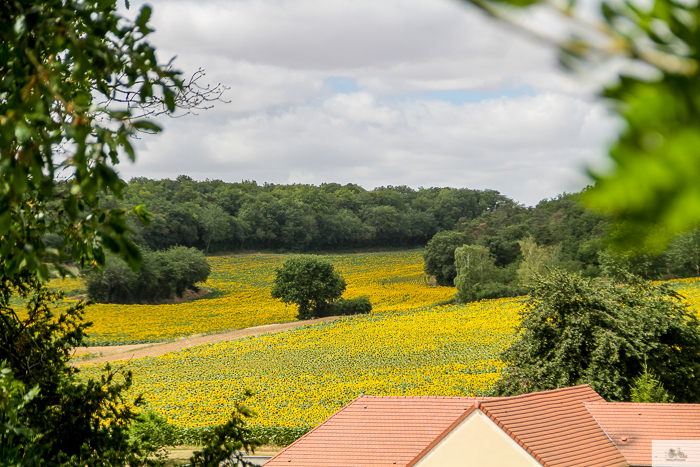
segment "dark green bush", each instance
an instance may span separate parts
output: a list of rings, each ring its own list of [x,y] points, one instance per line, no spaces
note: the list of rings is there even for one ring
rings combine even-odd
[[[169,268],[164,273],[166,280],[172,287],[175,295],[181,297],[186,290],[195,289],[195,283],[206,281],[211,271],[210,266],[204,254],[195,248],[189,248],[180,246],[156,253],[156,255],[160,255],[160,265]]]
[[[26,274],[21,279],[12,282],[0,274],[0,361],[11,373],[4,372],[0,384],[0,418],[2,424],[0,442],[0,466],[82,467],[127,466],[135,467],[146,465],[147,452],[139,444],[129,443],[127,428],[135,416],[133,408],[142,405],[141,398],[134,399],[123,394],[131,387],[132,373],[125,369],[114,370],[107,364],[97,378],[82,378],[78,369],[70,365],[70,359],[75,348],[84,345],[85,328],[89,325],[83,321],[86,304],[81,301],[68,307],[62,304],[63,295],[45,288],[36,278]],[[27,404],[23,399],[30,388],[38,389]],[[30,463],[38,452],[41,458],[35,463]],[[126,397],[134,404],[122,404]],[[6,401],[8,394],[15,401]],[[11,459],[19,453],[19,458]]]
[[[157,420],[162,418],[155,414],[155,418],[143,419],[147,422],[134,430],[130,431],[132,442],[143,444],[143,440],[149,440],[156,446],[165,447],[179,445],[200,446],[206,443],[213,436],[216,426],[211,426],[188,428],[178,427],[167,422],[162,423]],[[286,446],[292,443],[310,431],[312,427],[296,427],[267,426],[263,427],[249,427],[247,439],[258,445],[265,445]],[[155,435],[148,435],[152,431]]]
[[[151,453],[155,453],[165,447],[179,444],[180,434],[177,427],[167,422],[165,418],[153,411],[149,410],[139,414],[135,421],[129,426],[129,436],[132,442],[139,443],[141,447]]]
[[[509,284],[505,284],[496,282],[488,282],[484,284],[478,284],[475,288],[475,299],[478,300],[520,296],[526,294],[526,292],[523,288],[514,286]]]
[[[164,251],[152,252],[148,251],[143,253],[142,265],[139,271],[134,271],[119,257],[109,255],[104,268],[92,271],[86,278],[88,296],[97,302],[104,303],[144,303],[167,299],[177,296],[181,297],[186,290],[197,290],[196,283],[205,282],[210,273],[210,267],[203,253],[194,248],[179,246]]]
[[[345,316],[369,313],[372,309],[372,305],[368,296],[361,296],[353,299],[340,299],[330,303],[329,305],[319,312],[318,317],[331,316]]]

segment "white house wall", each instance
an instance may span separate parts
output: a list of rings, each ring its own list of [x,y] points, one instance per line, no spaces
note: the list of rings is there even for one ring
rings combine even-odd
[[[416,463],[414,467],[541,467],[541,464],[528,453],[497,425],[479,410],[474,410],[471,414]]]

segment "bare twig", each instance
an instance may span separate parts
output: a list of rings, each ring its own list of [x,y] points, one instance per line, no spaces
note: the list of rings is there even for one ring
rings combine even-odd
[[[154,96],[142,102],[138,87],[143,81],[137,82],[126,91],[118,79],[113,89],[112,97],[108,101],[101,103],[106,108],[112,103],[124,103],[132,113],[132,119],[165,115],[174,118],[178,118],[192,114],[197,115],[198,111],[211,109],[215,102],[231,103],[222,98],[223,94],[230,88],[220,83],[213,85],[201,85],[200,81],[207,73],[201,68],[194,72],[184,84],[181,90],[172,85],[170,89],[176,94],[175,100],[176,108],[184,112],[176,114],[171,113],[168,109],[163,96]]]

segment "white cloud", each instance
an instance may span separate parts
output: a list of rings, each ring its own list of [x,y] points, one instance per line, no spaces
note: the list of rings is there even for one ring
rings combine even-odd
[[[553,94],[496,99],[459,105],[432,100],[378,101],[365,91],[351,94],[332,96],[316,105],[295,106],[278,113],[261,112],[245,117],[212,124],[204,120],[176,121],[168,137],[145,141],[147,156],[136,166],[125,171],[155,172],[172,177],[184,172],[199,178],[217,178],[233,181],[247,178],[278,183],[358,182],[368,188],[387,184],[419,186],[461,186],[496,189],[530,205],[565,190],[581,189],[580,169],[587,160],[595,159],[593,148],[602,146],[611,135],[609,118],[600,106],[576,97]]]
[[[591,98],[591,86],[557,69],[555,51],[534,43],[457,2],[448,0],[353,0],[334,2],[319,0],[290,0],[182,1],[156,2],[152,21],[158,31],[154,39],[162,57],[178,54],[177,65],[191,71],[204,66],[210,82],[221,82],[231,87],[226,97],[232,102],[195,117],[164,121],[167,130],[162,136],[141,140],[138,164],[121,167],[125,176],[173,177],[184,172],[196,178],[288,183],[356,182],[368,188],[386,184],[420,186],[463,186],[496,189],[526,204],[585,186],[582,168],[586,163],[599,163],[617,126],[601,104]],[[498,97],[460,104],[427,98],[429,91],[467,90]],[[361,91],[336,95],[327,81],[333,77],[349,77]],[[507,97],[509,88],[533,89],[534,95]]]

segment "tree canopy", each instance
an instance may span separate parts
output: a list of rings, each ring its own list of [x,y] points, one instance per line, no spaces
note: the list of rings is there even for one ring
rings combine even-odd
[[[320,316],[328,305],[341,297],[346,287],[345,280],[334,270],[334,266],[329,262],[310,255],[301,255],[287,260],[282,267],[277,269],[271,292],[272,297],[281,300],[286,303],[293,303],[299,306],[299,318],[306,319],[311,317]]]
[[[130,108],[117,106],[125,97],[137,93],[139,103],[146,104],[155,97],[171,112],[175,110],[177,93],[182,89],[179,72],[158,61],[154,48],[145,40],[153,31],[148,25],[151,9],[145,5],[134,22],[128,21],[117,14],[115,0],[76,1],[72,0],[15,0],[4,3],[0,15],[0,177],[0,273],[11,275],[22,269],[48,279],[47,259],[56,263],[67,258],[64,253],[69,251],[74,261],[104,263],[103,246],[122,255],[133,264],[138,264],[139,252],[127,236],[126,209],[101,209],[98,196],[105,191],[121,197],[124,184],[113,167],[123,158],[134,160],[135,154],[130,139],[137,130],[159,131],[159,127],[147,119],[135,119]],[[47,248],[41,237],[48,233],[58,233],[63,241],[59,248]],[[143,220],[147,216],[139,206],[129,210]],[[47,209],[47,202],[57,203],[57,209]],[[69,180],[58,184],[58,178]]]
[[[424,254],[424,270],[426,274],[434,276],[438,285],[447,286],[453,286],[455,278],[457,277],[457,270],[455,266],[455,250],[465,244],[473,242],[466,233],[454,231],[445,231],[437,233],[427,244]]]
[[[499,209],[512,201],[495,191],[448,188],[428,188],[414,189],[404,186],[388,186],[367,190],[354,184],[284,185],[246,181],[233,183],[216,180],[195,181],[185,175],[173,180],[153,180],[135,177],[124,187],[122,200],[112,196],[104,197],[102,205],[106,208],[121,208],[144,204],[152,214],[150,226],[145,226],[133,215],[127,217],[127,225],[134,232],[132,238],[140,247],[157,250],[177,245],[191,246],[210,251],[229,251],[241,249],[269,249],[301,252],[338,249],[422,246],[439,230],[450,230],[482,213]]]
[[[205,282],[212,270],[203,253],[194,248],[182,247],[174,247],[166,250],[156,252],[146,251],[143,255],[142,265],[138,271],[133,271],[124,260],[114,255],[109,255],[104,267],[96,269],[87,274],[85,281],[89,298],[102,303],[151,303],[161,300],[182,296],[186,290],[198,290],[196,283]]]
[[[494,258],[491,256],[488,248],[480,245],[465,245],[456,249],[454,253],[457,275],[454,282],[457,289],[459,299],[463,301],[471,301],[481,297],[479,293],[485,285],[493,280],[496,270]]]
[[[668,284],[652,283],[621,272],[627,281],[618,283],[584,278],[555,269],[548,277],[538,276],[526,304],[518,334],[520,338],[501,356],[508,365],[494,389],[497,395],[511,395],[552,389],[587,383],[607,400],[630,400],[635,378],[644,371],[658,375],[660,383],[677,402],[696,402],[700,400],[700,382],[696,376],[700,370],[700,323],[695,313],[682,304],[678,295]]]

